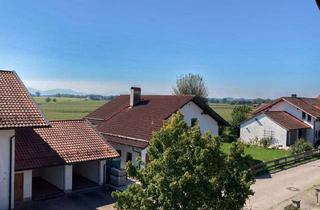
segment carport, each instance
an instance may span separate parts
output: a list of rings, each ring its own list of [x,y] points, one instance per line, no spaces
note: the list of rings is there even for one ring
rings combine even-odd
[[[106,161],[104,160],[98,160],[94,161],[89,161],[77,163],[73,164],[73,190],[77,190],[85,188],[95,187],[100,185],[104,183],[105,169],[104,170]]]
[[[16,132],[15,163],[16,178],[15,191],[16,197],[21,199],[18,201],[24,201],[32,199],[35,200],[53,197],[75,190],[99,186],[105,183],[106,160],[118,157],[118,155],[112,147],[108,144],[105,141],[86,120],[74,120],[70,121],[52,121],[50,128],[28,129],[21,129]]]

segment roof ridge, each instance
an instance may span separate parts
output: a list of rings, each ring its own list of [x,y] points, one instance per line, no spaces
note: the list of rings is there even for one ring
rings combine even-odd
[[[85,119],[66,119],[64,120],[51,120],[48,122],[62,122],[75,121],[88,121]]]
[[[16,72],[14,70],[10,70],[0,69],[0,72],[5,72],[12,73]]]

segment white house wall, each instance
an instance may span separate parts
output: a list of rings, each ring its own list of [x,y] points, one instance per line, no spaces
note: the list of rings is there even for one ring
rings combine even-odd
[[[134,165],[138,165],[138,162],[136,160],[140,155],[141,154],[142,157],[143,154],[143,157],[140,158],[143,160],[141,161],[145,161],[146,151],[142,152],[143,150],[131,146],[125,145],[120,144],[112,143],[113,148],[118,151],[119,149],[121,152],[121,158],[120,156],[121,164],[121,168],[125,168],[126,166],[126,162],[127,152],[130,152],[132,155],[132,164]]]
[[[14,136],[14,130],[0,130],[0,209],[8,209],[9,205],[9,197],[10,189],[9,191],[10,175],[10,169],[9,171],[10,165],[10,138]],[[12,164],[11,178],[12,182],[11,183],[11,197],[13,198],[14,194],[14,161],[12,161],[11,166]],[[12,156],[14,159],[14,148],[12,148]],[[13,200],[15,199],[12,199],[11,203],[13,207]]]
[[[269,111],[285,111],[289,113],[295,117],[299,119],[310,126],[313,129],[308,129],[306,135],[306,140],[311,143],[315,143],[313,141],[314,132],[313,128],[314,126],[315,118],[311,116],[311,120],[309,123],[307,120],[307,116],[306,119],[302,119],[302,112],[304,112],[295,106],[285,101],[282,101],[272,106]],[[308,114],[307,112],[306,114]]]
[[[62,165],[64,166],[59,166],[44,168],[40,169],[40,177],[46,180],[60,189],[66,191],[71,191],[72,189],[72,165]]]
[[[197,118],[200,128],[201,132],[204,133],[209,130],[212,134],[214,136],[218,136],[219,134],[219,127],[217,121],[215,120],[210,116],[206,114],[203,114],[203,110],[197,105],[193,102],[190,102],[188,103],[180,109],[181,113],[184,115],[184,119],[186,123],[190,126],[191,125],[191,121],[193,118]]]
[[[100,166],[99,161],[87,161],[89,162],[78,163],[73,165],[73,169],[74,173],[84,177],[96,183],[99,183],[100,181],[100,175],[99,170],[100,172]]]
[[[260,139],[264,137],[265,130],[268,131],[272,131],[273,135],[273,144],[286,146],[287,132],[287,130],[282,127],[263,114],[261,114],[241,124],[240,131],[240,139],[245,142],[250,143],[256,139]]]

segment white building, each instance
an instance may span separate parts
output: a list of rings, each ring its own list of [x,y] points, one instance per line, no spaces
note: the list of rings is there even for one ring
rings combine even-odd
[[[17,129],[35,127],[42,127],[50,125],[45,119],[42,114],[29,95],[27,90],[15,72],[0,70],[0,210],[11,209],[14,207],[15,195],[15,142],[15,134]]]
[[[36,104],[33,101],[27,90],[14,71],[0,71],[0,210],[13,209],[17,204],[21,204],[25,201],[37,199],[43,199],[52,196],[63,195],[64,193],[93,186],[96,187],[105,183],[108,178],[107,169],[111,164],[110,159],[117,158],[119,155],[92,126],[87,120],[58,121],[47,121]]]
[[[184,116],[185,122],[189,125],[198,121],[200,128],[203,133],[208,130],[216,137],[219,133],[219,127],[229,124],[207,105],[193,96],[159,95],[141,95],[141,88],[131,88],[131,95],[122,95],[107,103],[90,114],[86,118],[92,122],[100,133],[104,135],[107,140],[118,152],[121,156],[121,167],[125,167],[126,161],[131,161],[136,164],[136,159],[139,155],[144,162],[148,162],[147,151],[148,142],[151,138],[154,131],[158,131],[163,125],[163,122],[179,110]]]
[[[304,98],[294,95],[291,97],[283,97],[276,100],[271,103],[258,108],[258,109],[253,112],[253,116],[247,120],[241,123],[240,130],[240,140],[247,142],[251,142],[265,137],[273,139],[272,140],[273,145],[278,145],[285,148],[295,143],[296,139],[303,138],[312,144],[316,144],[320,138],[320,98]]]

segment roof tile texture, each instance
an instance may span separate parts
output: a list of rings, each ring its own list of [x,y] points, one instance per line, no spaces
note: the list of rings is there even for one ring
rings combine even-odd
[[[72,120],[70,121],[51,121],[52,127],[31,129],[31,128],[18,129],[16,133],[16,163],[15,170],[22,170],[57,165],[69,164],[79,162],[94,160],[113,158],[119,156],[116,152],[92,126],[87,120]]]
[[[47,126],[48,123],[41,112],[37,105],[34,103],[32,98],[23,84],[18,77],[15,72],[11,71],[4,71],[0,70],[0,128],[7,128],[30,127],[34,127]]]
[[[280,125],[288,130],[299,129],[305,129],[310,128],[310,126],[295,117],[284,111],[269,111],[265,112],[265,116],[266,115],[272,119],[274,121]]]

